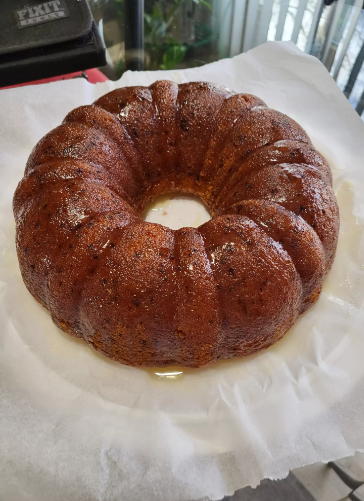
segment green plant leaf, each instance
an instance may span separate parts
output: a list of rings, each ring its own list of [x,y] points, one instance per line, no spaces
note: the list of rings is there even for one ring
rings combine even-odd
[[[164,21],[163,14],[161,7],[157,4],[153,6],[153,10],[152,17],[157,20]]]
[[[158,27],[157,27],[155,32],[157,36],[161,38],[165,37],[166,31],[166,24],[163,20],[163,23],[162,21]]]
[[[211,11],[212,11],[212,7],[208,2],[207,0],[193,0],[193,2],[199,5],[200,3],[200,5],[204,5],[206,7]]]
[[[203,5],[211,11],[212,11],[212,6],[205,0],[199,0],[199,3]]]
[[[175,68],[183,59],[187,50],[187,46],[183,45],[171,45],[166,51],[163,55],[163,62],[160,69],[166,70]]]
[[[166,39],[166,43],[169,45],[181,45],[180,41],[179,41],[176,39],[171,37],[167,37]]]

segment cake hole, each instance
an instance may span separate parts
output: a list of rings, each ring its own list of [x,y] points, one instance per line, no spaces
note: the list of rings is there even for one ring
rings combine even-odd
[[[196,228],[211,219],[209,212],[199,196],[192,195],[164,194],[156,198],[145,207],[142,216],[145,221],[161,224],[175,230],[184,227],[192,227]]]

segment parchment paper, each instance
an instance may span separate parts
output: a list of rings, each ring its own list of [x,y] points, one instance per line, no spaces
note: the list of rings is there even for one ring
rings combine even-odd
[[[317,461],[326,461],[351,454],[364,446],[364,313],[362,308],[364,292],[364,252],[363,235],[364,213],[364,125],[319,61],[301,52],[291,43],[265,43],[245,54],[195,69],[164,72],[126,73],[119,81],[92,85],[80,79],[0,91],[0,391],[0,499],[8,501],[139,500],[188,500],[206,497],[218,499],[246,485],[256,486],[263,477],[282,478],[293,468]],[[327,157],[333,169],[334,185],[341,211],[341,229],[336,261],[326,280],[319,302],[299,319],[284,340],[263,353],[244,360],[220,363],[203,370],[181,370],[161,377],[154,373],[113,363],[57,329],[46,312],[28,293],[21,279],[14,245],[14,224],[11,207],[12,197],[32,147],[74,107],[90,103],[108,91],[126,85],[148,85],[161,77],[182,82],[200,80],[217,82],[240,92],[254,93],[273,107],[296,119],[307,131],[316,147]]]

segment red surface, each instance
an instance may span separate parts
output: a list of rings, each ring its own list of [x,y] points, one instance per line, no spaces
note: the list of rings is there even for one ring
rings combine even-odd
[[[69,74],[52,77],[35,81],[18,84],[13,86],[3,87],[3,89],[26,86],[29,85],[34,85],[52,82],[62,80],[70,79],[81,75],[82,73],[80,70],[79,72],[69,73]],[[107,81],[108,79],[102,72],[97,69],[90,69],[85,71],[88,77],[88,81],[91,83],[95,83]]]

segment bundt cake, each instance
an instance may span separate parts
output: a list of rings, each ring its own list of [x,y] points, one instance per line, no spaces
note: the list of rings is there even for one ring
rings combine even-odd
[[[178,85],[170,81],[158,81],[149,87],[125,87],[110,92],[91,105],[79,107],[68,114],[62,124],[46,135],[33,149],[14,197],[17,253],[24,282],[31,293],[50,313],[55,324],[65,332],[81,338],[110,358],[134,366],[180,365],[198,368],[222,358],[241,357],[264,349],[281,339],[298,317],[318,299],[324,278],[334,259],[339,227],[338,207],[332,188],[331,171],[325,159],[316,151],[304,130],[292,119],[267,107],[265,103],[253,95],[237,94],[219,85],[197,82]],[[197,228],[187,227],[174,231],[161,225],[146,222],[139,217],[147,203],[158,195],[172,192],[198,194],[209,209],[213,219]]]

